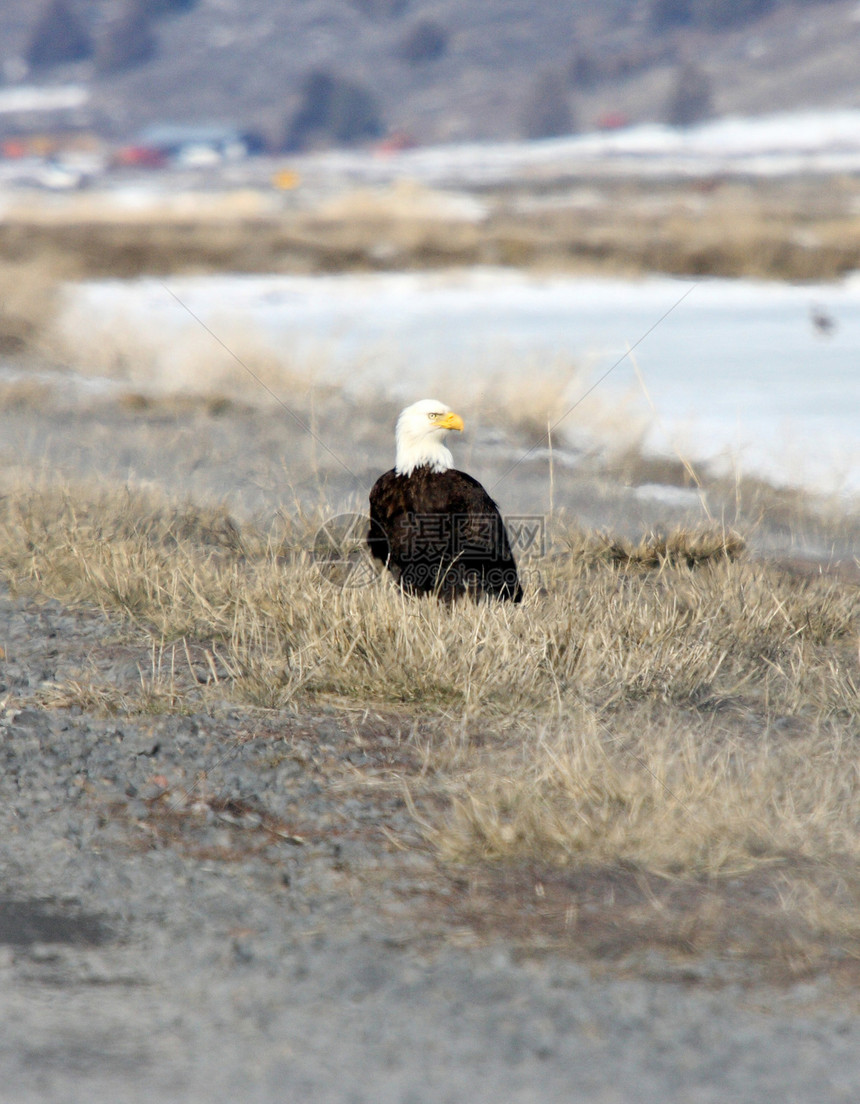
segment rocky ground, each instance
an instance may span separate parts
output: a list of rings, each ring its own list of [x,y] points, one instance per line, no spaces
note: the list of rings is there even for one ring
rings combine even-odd
[[[171,711],[113,716],[74,688],[97,682],[131,692],[152,669],[151,642],[91,610],[0,592],[0,819],[0,1075],[6,1101],[225,1101],[442,1102],[481,1101],[802,1102],[856,1101],[860,1095],[860,1018],[854,993],[828,975],[781,987],[715,959],[677,965],[657,951],[619,962],[550,951],[538,941],[470,923],[462,906],[464,875],[437,860],[398,778],[421,768],[410,719],[372,710],[272,712],[227,705],[202,715]],[[283,469],[269,416],[230,410],[193,419],[184,413],[75,410],[61,403],[4,415],[3,468],[45,479],[52,472],[147,479],[204,498],[245,485],[262,495]],[[583,510],[604,504],[610,520],[637,500],[630,488],[583,482],[578,491]],[[591,906],[612,909],[609,896]]]

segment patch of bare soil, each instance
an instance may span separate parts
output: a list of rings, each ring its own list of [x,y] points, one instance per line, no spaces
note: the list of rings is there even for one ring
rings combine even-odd
[[[823,869],[797,858],[787,858],[783,863],[720,879],[699,880],[667,877],[618,865],[568,870],[531,864],[490,869],[472,868],[454,876],[443,905],[485,938],[499,937],[513,941],[523,952],[562,953],[623,975],[711,985],[738,984],[747,987],[764,983],[785,986],[826,973],[847,992],[860,976],[860,941],[834,932],[822,933],[791,909],[789,901],[796,890],[809,891],[810,885],[832,901],[855,902],[860,894],[856,865],[847,861],[838,869]]]

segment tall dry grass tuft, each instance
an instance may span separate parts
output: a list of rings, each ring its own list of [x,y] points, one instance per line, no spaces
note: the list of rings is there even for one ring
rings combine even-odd
[[[778,730],[761,732],[745,748],[731,726],[709,717],[697,726],[679,726],[675,717],[658,718],[647,706],[605,719],[584,709],[536,733],[519,747],[494,752],[492,764],[474,758],[470,769],[451,780],[454,808],[451,821],[435,835],[445,856],[460,861],[514,859],[546,864],[625,864],[676,875],[736,874],[789,856],[816,859],[829,855],[858,857],[860,846],[856,826],[860,808],[860,774],[843,747],[839,723],[812,723],[801,738],[782,739]]]
[[[255,406],[276,403],[276,397],[293,404],[299,398],[304,406],[314,396],[322,403],[330,403],[335,388],[320,381],[324,358],[322,351],[297,357],[289,350],[277,349],[245,321],[229,315],[219,319],[211,331],[183,311],[177,302],[175,328],[155,328],[121,311],[95,311],[86,306],[61,313],[49,332],[53,356],[82,375],[117,380],[151,401],[174,395],[187,398],[216,397]]]
[[[40,351],[43,339],[52,328],[60,303],[60,272],[50,261],[38,256],[34,256],[20,262],[0,262],[0,354],[15,355]]]
[[[860,616],[856,587],[836,577],[797,577],[745,558],[738,537],[712,529],[629,545],[574,531],[532,566],[525,603],[443,604],[405,599],[386,577],[354,590],[330,585],[310,554],[320,516],[282,517],[268,527],[238,524],[222,510],[202,510],[131,492],[92,494],[18,491],[0,502],[0,562],[7,584],[94,606],[144,628],[161,649],[174,643],[197,648],[215,673],[208,693],[275,710],[315,702],[393,708],[436,720],[424,753],[428,768],[452,802],[451,820],[431,828],[441,852],[453,858],[540,859],[560,863],[621,861],[659,870],[714,873],[777,860],[786,854],[822,856],[860,852],[858,641]],[[160,681],[159,700],[181,695]]]
[[[589,366],[562,356],[545,357],[536,362],[520,363],[504,352],[489,349],[486,356],[495,356],[502,369],[495,374],[483,370],[479,382],[472,382],[468,375],[438,369],[434,373],[434,386],[454,408],[479,412],[480,420],[493,427],[501,426],[544,449],[549,445],[548,425],[554,440],[574,443],[580,448],[605,455],[632,450],[638,456],[649,426],[633,391],[612,395],[610,399],[589,394],[593,380]]]
[[[488,426],[502,426],[536,441],[546,433],[547,422],[555,423],[572,403],[571,395],[582,393],[588,386],[588,378],[583,366],[560,357],[544,360],[538,365],[529,363],[510,370],[511,358],[503,351],[490,349],[486,355],[507,368],[496,373],[483,371],[480,380],[473,381],[467,373],[437,369],[433,375],[433,387],[453,408],[476,412],[470,420],[469,430],[475,429],[477,417]]]

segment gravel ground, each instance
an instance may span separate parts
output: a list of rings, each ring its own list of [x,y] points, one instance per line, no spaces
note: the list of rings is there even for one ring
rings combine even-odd
[[[149,646],[94,614],[0,592],[0,822],[0,1095],[7,1101],[207,1101],[458,1102],[467,1101],[720,1102],[854,1102],[860,1099],[860,1018],[854,1001],[825,977],[786,988],[714,980],[706,967],[675,982],[657,979],[662,968],[616,971],[515,945],[502,936],[480,939],[445,902],[451,876],[428,850],[399,790],[384,780],[411,753],[395,718],[345,713],[263,714],[237,708],[204,715],[100,716],[71,703],[46,709],[53,688],[94,670],[119,688],[132,687],[149,663]],[[66,433],[63,454],[72,464],[75,418],[58,418],[52,434],[32,415],[9,428],[7,463],[26,467]],[[220,476],[225,495],[250,473],[239,468],[249,424],[221,417],[195,439],[201,455],[214,456],[216,437],[234,468]],[[165,444],[176,425],[155,425],[139,440],[113,423],[113,437],[125,451],[115,474],[143,463],[144,440],[149,441],[151,478],[169,478],[158,466],[181,461]],[[98,437],[81,418],[78,454],[104,474],[112,427]]]

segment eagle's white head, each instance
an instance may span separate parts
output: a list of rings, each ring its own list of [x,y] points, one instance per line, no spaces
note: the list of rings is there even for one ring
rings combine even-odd
[[[427,465],[435,472],[443,472],[453,467],[453,456],[443,443],[446,433],[450,430],[462,431],[464,427],[462,418],[448,409],[445,404],[433,399],[423,399],[409,406],[401,412],[396,425],[396,449],[395,470],[398,475],[410,476],[416,468]]]

